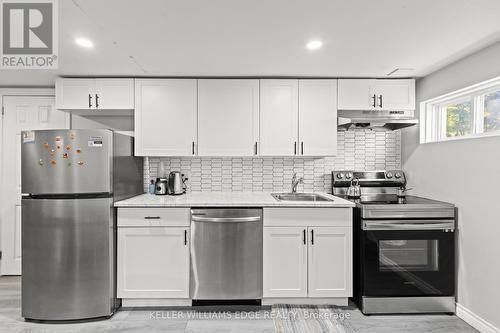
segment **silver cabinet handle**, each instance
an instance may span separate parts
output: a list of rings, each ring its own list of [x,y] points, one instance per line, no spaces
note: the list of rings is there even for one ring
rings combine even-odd
[[[195,155],[195,143],[193,140],[192,145],[192,155]]]
[[[382,108],[383,106],[383,96],[381,95],[379,95],[379,107]]]
[[[150,220],[155,219],[160,219],[160,216],[145,216],[144,219]]]
[[[373,101],[372,99],[372,105],[375,109],[376,105],[376,95],[375,93],[372,97]]]
[[[315,230],[311,229],[311,245],[314,245],[314,231]]]
[[[192,221],[197,222],[226,222],[230,223],[235,222],[257,222],[261,220],[261,216],[243,217],[222,218],[221,218],[199,217],[201,216],[192,216]]]
[[[92,96],[90,93],[88,96],[88,107],[91,108],[92,106]]]
[[[99,102],[99,98],[98,94],[95,94],[96,106],[97,109],[99,107],[99,103],[98,100]]]
[[[304,143],[302,140],[301,145],[301,155],[304,155]]]
[[[303,229],[303,244],[306,245],[306,229]]]
[[[297,155],[297,141],[295,141],[294,144],[294,155]]]
[[[187,245],[187,231],[185,228],[184,235],[184,245]]]
[[[255,142],[254,147],[254,155],[258,155],[258,144],[259,143]]]

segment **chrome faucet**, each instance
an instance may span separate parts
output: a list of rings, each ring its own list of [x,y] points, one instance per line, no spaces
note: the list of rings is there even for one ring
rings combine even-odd
[[[304,183],[304,178],[302,177],[297,178],[297,173],[294,173],[292,179],[292,186],[291,191],[292,193],[296,193],[298,184],[300,183]]]

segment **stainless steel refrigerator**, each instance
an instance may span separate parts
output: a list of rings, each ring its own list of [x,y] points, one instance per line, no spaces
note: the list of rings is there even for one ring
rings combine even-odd
[[[40,320],[71,320],[111,316],[117,307],[116,290],[116,217],[113,206],[114,201],[143,193],[143,158],[133,157],[133,138],[107,130],[40,130],[21,132],[22,170],[22,316],[27,319]]]

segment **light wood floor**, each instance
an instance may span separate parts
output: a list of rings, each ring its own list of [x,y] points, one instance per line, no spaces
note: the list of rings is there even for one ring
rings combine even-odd
[[[56,332],[60,333],[85,332],[91,333],[100,332],[204,332],[247,332],[251,333],[262,332],[274,333],[274,327],[272,319],[266,318],[267,309],[256,312],[256,317],[261,319],[230,318],[210,319],[201,315],[195,318],[187,318],[188,311],[180,312],[180,318],[172,318],[176,312],[163,309],[155,313],[149,310],[120,310],[109,320],[73,324],[44,324],[25,322],[21,317],[20,277],[0,277],[0,333],[33,332]],[[357,332],[369,333],[399,333],[430,332],[435,333],[454,332],[476,332],[475,330],[456,316],[442,315],[407,315],[365,316],[353,306],[345,308],[346,319],[351,327]]]

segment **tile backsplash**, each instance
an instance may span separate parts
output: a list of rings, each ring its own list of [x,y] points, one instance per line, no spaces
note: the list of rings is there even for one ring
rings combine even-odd
[[[144,158],[144,184],[146,192],[149,180],[157,177],[160,163],[162,161],[167,174],[171,171],[179,170],[188,177],[187,186],[188,192],[194,191],[199,192],[250,192],[290,191],[290,182],[294,172],[303,177],[305,183],[298,186],[298,191],[310,192],[315,191],[331,193],[331,171],[335,169],[370,170],[397,169],[401,168],[401,131],[376,132],[369,130],[355,130],[338,133],[338,149],[337,156],[316,158],[302,157],[156,157]]]

